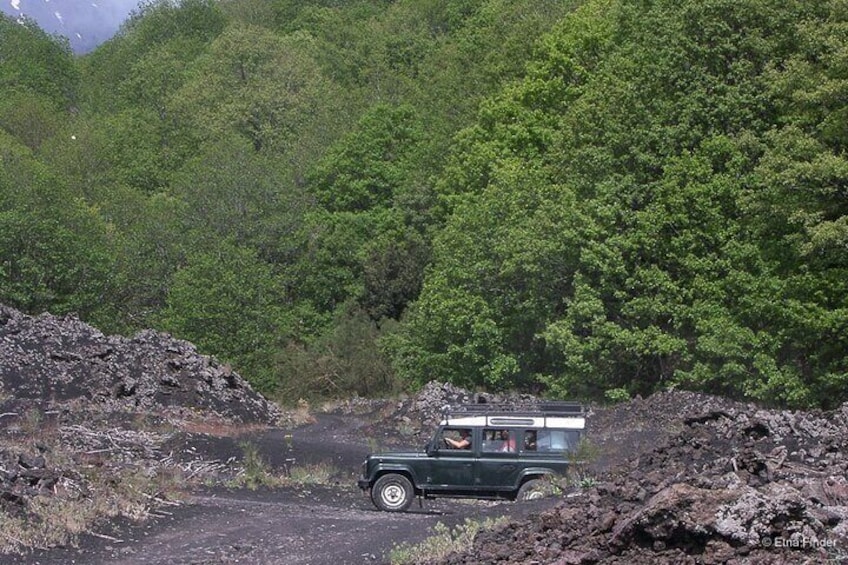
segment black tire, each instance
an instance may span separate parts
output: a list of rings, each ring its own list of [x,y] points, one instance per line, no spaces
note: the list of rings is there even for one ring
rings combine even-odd
[[[520,488],[515,499],[518,501],[534,500],[554,495],[555,489],[549,480],[541,479],[531,479],[524,483]]]
[[[414,490],[412,484],[408,478],[403,475],[397,474],[387,474],[380,477],[374,484],[371,490],[371,499],[375,506],[381,510],[389,512],[401,512],[406,511],[413,502],[414,494]]]

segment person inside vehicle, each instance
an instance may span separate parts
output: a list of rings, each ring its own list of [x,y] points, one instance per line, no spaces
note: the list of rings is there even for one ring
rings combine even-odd
[[[524,451],[536,451],[536,431],[531,431],[529,430],[525,432],[524,447]]]
[[[500,433],[501,440],[504,442],[500,450],[502,452],[514,452],[516,449],[515,437],[506,430],[502,430]]]
[[[444,441],[451,447],[455,449],[470,449],[471,445],[471,434],[469,429],[463,429],[459,431],[460,438],[457,440],[447,437],[444,438]]]

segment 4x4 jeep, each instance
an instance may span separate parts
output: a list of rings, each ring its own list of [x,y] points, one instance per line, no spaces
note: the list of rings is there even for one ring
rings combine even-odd
[[[447,406],[440,424],[423,452],[402,452],[370,454],[363,464],[362,475],[357,484],[362,489],[370,492],[371,500],[381,510],[394,512],[407,510],[415,497],[430,499],[435,497],[528,499],[537,498],[549,493],[552,484],[544,479],[564,474],[568,468],[570,455],[577,447],[585,428],[585,412],[580,404],[568,402],[538,402],[531,404],[470,404],[451,409]]]

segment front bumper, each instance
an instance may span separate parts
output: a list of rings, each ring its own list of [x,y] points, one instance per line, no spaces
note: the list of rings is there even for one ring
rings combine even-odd
[[[369,480],[364,478],[357,481],[357,485],[360,489],[365,490],[370,490],[371,486],[371,484]]]

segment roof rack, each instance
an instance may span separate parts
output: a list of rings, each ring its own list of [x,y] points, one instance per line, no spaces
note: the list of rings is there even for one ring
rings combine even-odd
[[[463,404],[453,406],[447,405],[442,408],[443,418],[456,417],[460,415],[484,415],[541,416],[580,417],[585,415],[585,408],[579,402],[565,401],[524,401],[512,403],[485,403]]]

